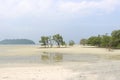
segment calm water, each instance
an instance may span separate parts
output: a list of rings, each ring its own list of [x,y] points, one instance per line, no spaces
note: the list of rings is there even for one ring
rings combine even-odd
[[[101,60],[100,59],[100,57],[96,55],[88,54],[67,54],[53,53],[40,53],[42,54],[37,55],[39,54],[35,55],[27,56],[1,56],[0,59],[0,63],[50,63],[65,62],[93,62]]]

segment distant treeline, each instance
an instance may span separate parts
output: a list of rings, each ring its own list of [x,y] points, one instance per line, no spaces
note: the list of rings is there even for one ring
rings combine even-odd
[[[112,31],[111,35],[108,35],[107,33],[103,35],[93,36],[92,36],[87,39],[82,39],[80,40],[80,44],[84,45],[88,45],[101,47],[112,48],[120,48],[120,30],[116,30]]]
[[[36,43],[31,40],[25,39],[6,39],[1,41],[0,40],[0,44],[34,44]]]

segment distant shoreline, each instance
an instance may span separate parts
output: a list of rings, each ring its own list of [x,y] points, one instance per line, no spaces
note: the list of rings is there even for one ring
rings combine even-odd
[[[21,44],[25,45],[26,43],[26,45],[30,44],[34,44],[36,43],[31,40],[27,39],[5,39],[1,41],[0,40],[0,44],[5,45],[23,45]]]

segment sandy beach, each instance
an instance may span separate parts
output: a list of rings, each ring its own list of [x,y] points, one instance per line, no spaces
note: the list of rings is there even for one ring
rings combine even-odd
[[[43,52],[55,53],[74,54],[93,54],[104,57],[105,55],[105,58],[103,58],[98,61],[90,62],[61,62],[49,64],[42,64],[44,63],[36,64],[22,64],[18,63],[12,64],[14,63],[5,64],[7,63],[1,64],[0,65],[0,80],[118,80],[120,79],[119,74],[120,76],[120,59],[119,54],[120,56],[120,50],[113,50],[109,52],[107,49],[103,48],[98,48],[86,46],[78,46],[63,48],[41,48],[38,46],[0,46],[0,57],[5,56],[25,56],[39,54]]]
[[[120,80],[120,0],[0,0],[0,80]]]
[[[21,56],[38,54],[45,52],[52,53],[60,53],[71,54],[69,53],[76,54],[95,54],[102,55],[107,54],[111,55],[111,54],[115,55],[119,55],[120,51],[120,50],[116,49],[112,49],[110,52],[108,49],[104,48],[99,48],[88,46],[79,46],[79,45],[71,47],[65,47],[59,48],[55,47],[51,48],[45,48],[41,47],[38,45],[25,45],[27,46],[23,45],[25,46],[21,45],[16,45],[12,46],[8,45],[1,45],[0,48],[0,56],[13,56],[17,55]]]
[[[116,61],[114,62],[107,62],[91,63],[68,63],[53,65],[40,65],[34,66],[20,67],[16,66],[18,67],[4,67],[0,68],[0,80],[119,80],[120,78],[120,62],[116,62]]]

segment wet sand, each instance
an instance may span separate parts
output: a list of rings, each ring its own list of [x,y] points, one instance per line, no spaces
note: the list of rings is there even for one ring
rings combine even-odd
[[[118,56],[116,60],[116,56],[120,55],[120,50],[114,50],[110,52],[107,49],[101,48],[88,47],[78,46],[66,48],[41,48],[38,46],[0,46],[0,56],[26,56],[30,55],[39,54],[42,52],[60,53],[64,53],[67,54],[71,53],[78,54],[96,54],[101,56],[104,57],[104,56],[110,58],[105,60],[101,59],[100,61],[92,62],[61,62],[50,64],[13,64],[0,64],[0,80],[119,80],[120,78],[120,61]]]

